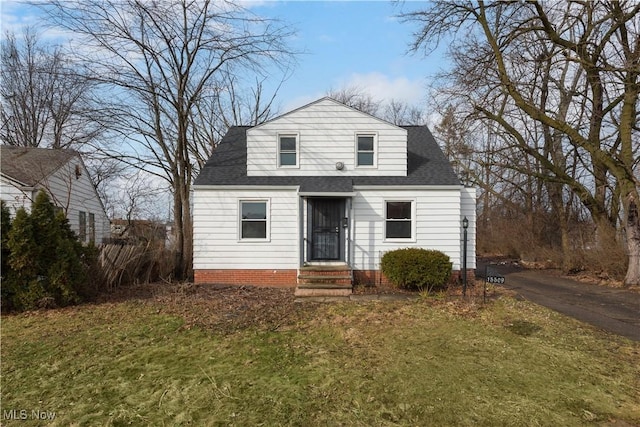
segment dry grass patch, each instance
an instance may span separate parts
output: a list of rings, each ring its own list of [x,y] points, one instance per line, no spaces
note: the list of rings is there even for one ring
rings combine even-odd
[[[2,317],[2,411],[40,409],[57,413],[51,425],[347,425],[351,426],[418,425],[619,425],[640,423],[640,345],[595,329],[526,302],[503,297],[487,305],[461,303],[453,299],[329,304],[299,304],[284,292],[249,288],[213,289],[196,288],[182,289],[175,288],[142,292],[132,300]],[[19,425],[38,425],[35,420],[27,420]],[[13,425],[6,417],[1,424]]]

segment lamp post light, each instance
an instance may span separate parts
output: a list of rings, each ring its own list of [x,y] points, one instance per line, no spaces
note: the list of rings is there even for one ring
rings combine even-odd
[[[463,258],[462,262],[463,276],[463,296],[466,296],[467,282],[467,230],[469,225],[469,221],[466,216],[462,219],[463,233]]]

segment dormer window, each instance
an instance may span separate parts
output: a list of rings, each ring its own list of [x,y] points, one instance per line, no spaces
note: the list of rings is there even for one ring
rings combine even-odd
[[[278,137],[278,167],[294,168],[298,166],[299,153],[298,144],[298,134],[280,134]]]
[[[376,156],[376,134],[356,134],[356,163],[358,167],[372,167],[376,164],[375,160]]]

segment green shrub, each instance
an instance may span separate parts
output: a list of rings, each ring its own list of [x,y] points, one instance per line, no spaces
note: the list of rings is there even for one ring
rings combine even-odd
[[[445,288],[451,277],[452,265],[448,256],[440,251],[417,248],[406,248],[387,252],[383,256],[381,262],[381,268],[383,273],[393,285],[403,288],[413,290],[424,290],[428,292]]]
[[[8,271],[3,271],[3,308],[21,310],[57,306],[63,306],[79,302],[87,281],[87,266],[91,264],[91,258],[96,256],[89,249],[82,246],[69,226],[68,222],[62,213],[56,214],[52,204],[45,192],[40,192],[36,198],[30,215],[23,209],[18,210],[6,237],[7,264],[2,266]]]

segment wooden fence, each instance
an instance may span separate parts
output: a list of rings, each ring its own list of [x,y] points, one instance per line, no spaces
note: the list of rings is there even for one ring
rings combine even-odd
[[[128,244],[107,244],[101,247],[99,261],[104,277],[107,289],[111,290],[117,287],[140,283],[147,283],[160,280],[166,280],[170,279],[173,264],[171,253],[158,245],[150,242],[132,245]]]

